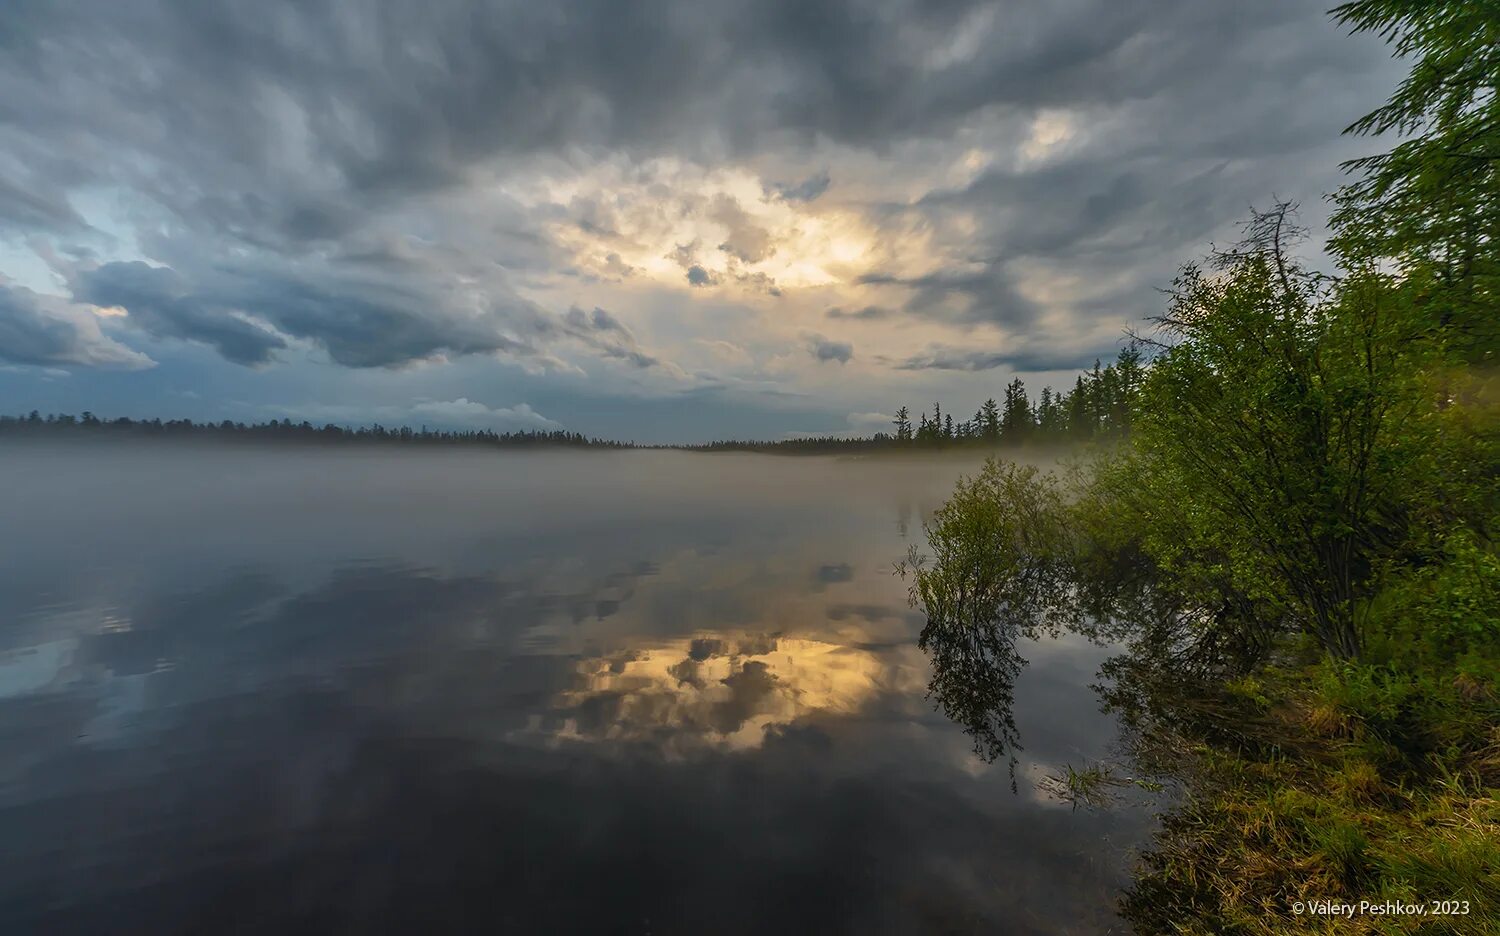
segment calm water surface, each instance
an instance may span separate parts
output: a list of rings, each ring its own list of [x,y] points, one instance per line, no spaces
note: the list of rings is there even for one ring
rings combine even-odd
[[[1105,653],[1073,640],[1032,643],[1017,687],[1018,793],[1004,764],[977,760],[968,739],[923,697],[929,669],[915,639],[921,625],[891,567],[968,464],[646,452],[518,453],[208,449],[185,444],[136,449],[107,446],[0,448],[0,933],[484,933],[1122,933],[1112,903],[1152,819],[1144,807],[1078,812],[1039,793],[1032,781],[1060,766],[1107,757],[1119,733],[1087,687]]]

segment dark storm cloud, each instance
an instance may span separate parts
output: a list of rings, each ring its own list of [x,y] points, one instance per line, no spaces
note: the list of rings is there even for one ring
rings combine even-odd
[[[325,348],[333,361],[351,367],[394,367],[444,354],[463,355],[502,352],[523,355],[535,353],[535,346],[523,337],[509,337],[500,330],[512,324],[497,308],[484,308],[467,315],[428,306],[420,295],[380,295],[363,292],[363,285],[337,281],[324,283],[288,279],[274,283],[252,303],[256,311],[288,334],[317,342]]]
[[[1189,159],[1164,166],[1156,146],[1142,139],[1129,146],[1115,137],[1112,165],[1101,167],[1098,154],[1088,151],[1037,169],[991,169],[960,189],[929,194],[919,206],[926,217],[942,219],[981,206],[979,239],[987,256],[976,260],[987,265],[979,270],[960,274],[939,273],[910,284],[922,289],[990,290],[992,295],[1002,295],[1008,281],[996,268],[1023,258],[1075,264],[1082,269],[1128,265],[1182,244],[1204,244],[1213,231],[1240,217],[1252,202],[1270,194],[1255,195],[1258,176],[1222,158],[1206,163]]]
[[[0,227],[9,226],[24,230],[59,231],[74,231],[88,227],[61,192],[11,180],[0,174]]]
[[[577,307],[572,307],[566,317],[567,323],[575,328],[598,332],[614,332],[625,336],[633,340],[633,335],[625,325],[603,308],[596,307],[587,313]]]
[[[808,350],[819,362],[836,362],[840,364],[845,364],[853,357],[852,343],[833,341],[821,336],[812,336],[809,340]]]
[[[7,288],[0,285],[0,359],[13,363],[29,365],[57,364],[75,358],[81,344],[75,328],[68,322],[46,315],[40,311],[30,290]]]
[[[829,145],[881,158],[891,181],[953,161],[972,144],[998,151],[989,169],[927,196],[864,206],[883,236],[930,231],[948,259],[920,275],[878,270],[857,280],[878,302],[827,318],[883,318],[883,308],[955,327],[1041,328],[1027,263],[1069,268],[1101,285],[1070,309],[1087,320],[1145,316],[1177,262],[1271,191],[1312,199],[1339,182],[1337,132],[1393,83],[1379,47],[1343,37],[1303,0],[1248,5],[1177,0],[1023,0],[998,6],[970,0],[723,0],[719,2],[560,0],[556,3],[372,0],[196,0],[12,2],[0,15],[0,238],[79,229],[80,193],[114,189],[130,196],[118,222],[157,266],[110,264],[71,277],[79,299],[126,306],[131,323],[155,335],[202,342],[237,364],[264,365],[300,338],[347,367],[393,366],[443,355],[546,355],[548,341],[575,340],[599,356],[646,368],[662,364],[626,331],[571,321],[527,301],[517,279],[554,274],[569,265],[546,232],[566,210],[500,201],[488,180],[533,158],[642,160],[653,156],[765,166],[768,198],[827,202]],[[687,286],[737,285],[781,295],[771,278],[742,268],[776,250],[771,238],[727,194],[707,208],[730,235],[716,246],[728,270],[704,256],[681,261]],[[1035,117],[1052,110],[1072,115],[1073,133],[1055,154],[1034,162],[1016,156]],[[575,228],[606,238],[619,235],[610,204],[576,204]],[[1020,360],[938,354],[925,367],[962,371],[1023,364]],[[820,361],[849,361],[849,344],[830,340],[812,349]],[[466,193],[482,191],[487,211],[465,214]],[[616,253],[611,276],[632,274]]]
[[[223,2],[121,4],[86,0],[68,5],[9,4],[3,25],[13,37],[64,39],[56,44],[15,42],[6,84],[29,95],[11,98],[5,114],[63,127],[79,122],[152,148],[185,142],[187,157],[211,149],[269,169],[288,124],[305,120],[312,157],[338,171],[338,182],[360,192],[404,192],[462,181],[464,167],[498,153],[534,152],[578,144],[677,150],[723,141],[740,150],[789,131],[860,145],[945,131],[983,107],[1114,102],[1151,93],[1194,67],[1211,67],[1214,41],[1180,42],[1187,35],[1221,40],[1230,29],[1274,27],[1297,8],[1290,0],[1259,5],[1253,17],[1184,0],[1140,4],[1023,2],[1007,5],[969,56],[950,54],[988,4],[955,0],[940,3],[779,0],[686,5],[670,1],[577,0],[541,6],[516,2],[455,2],[416,6],[394,0],[309,3],[273,0],[249,6]],[[128,116],[146,105],[155,119],[131,131]]]
[[[799,202],[810,202],[815,200],[827,191],[831,183],[831,176],[824,170],[811,176],[798,183],[792,184],[776,184],[771,189],[782,198],[788,201]]]
[[[69,318],[45,307],[49,301],[28,289],[0,284],[0,362],[47,367],[74,365],[135,369],[152,366],[150,359],[121,345],[102,334],[91,313],[81,310]]]
[[[80,273],[72,284],[75,299],[96,305],[122,307],[128,310],[131,323],[158,337],[176,338],[204,343],[213,347],[227,360],[244,365],[268,364],[274,351],[286,347],[283,339],[266,329],[232,315],[233,308],[193,293],[191,286],[173,270],[136,261],[111,263]]]
[[[97,305],[124,307],[130,323],[158,337],[194,341],[212,346],[233,363],[263,365],[287,345],[282,335],[307,340],[323,348],[333,362],[352,368],[397,367],[438,356],[504,353],[523,357],[540,356],[543,343],[571,338],[608,358],[622,360],[639,368],[655,367],[661,362],[643,349],[626,326],[601,307],[587,313],[575,308],[560,318],[517,297],[490,289],[482,306],[465,309],[440,292],[425,290],[422,279],[385,281],[357,276],[297,276],[278,269],[221,269],[206,271],[193,280],[173,269],[136,262],[117,262],[75,272],[70,282],[76,299]]]
[[[633,332],[621,321],[603,308],[595,307],[589,314],[574,306],[563,319],[565,330],[572,336],[606,357],[625,361],[639,368],[652,368],[662,363],[657,357],[645,352],[640,346]]]
[[[662,362],[656,357],[637,350],[613,347],[606,347],[601,349],[602,353],[607,357],[622,360],[642,369],[650,368],[658,365]]]
[[[297,142],[326,179],[290,178],[255,200],[219,195],[237,216],[258,215],[290,236],[325,236],[346,229],[353,219],[312,193],[344,190],[392,194],[463,182],[466,167],[499,154],[547,151],[571,145],[622,146],[644,152],[690,152],[725,142],[744,150],[799,132],[860,146],[944,133],[983,108],[1106,105],[1137,100],[1188,82],[1251,93],[1242,75],[1225,75],[1225,45],[1275,46],[1273,63],[1245,57],[1245,68],[1274,96],[1285,67],[1348,57],[1333,33],[1308,37],[1277,30],[1308,21],[1305,4],[1289,0],[1244,7],[1173,0],[1134,4],[1027,1],[994,8],[979,2],[744,0],[687,6],[670,1],[575,0],[542,6],[512,2],[455,2],[416,6],[394,0],[309,3],[273,0],[249,6],[224,2],[118,4],[102,0],[66,4],[8,4],[0,24],[15,39],[4,69],[0,119],[31,134],[86,134],[85,145],[121,144],[172,159],[165,173],[199,181],[219,174],[207,161],[216,157],[263,180],[287,158],[281,147]],[[787,190],[793,196],[814,197],[824,187],[818,175]],[[1304,112],[1317,102],[1287,101],[1286,108]]]
[[[957,324],[988,322],[1017,326],[1028,325],[1037,313],[1035,305],[1019,293],[1004,268],[997,264],[938,272],[914,277],[904,277],[880,273],[863,275],[857,282],[862,285],[899,287],[908,296],[903,307],[907,313]]]
[[[1096,359],[1112,357],[1115,349],[1078,350],[1067,348],[988,351],[951,348],[936,348],[895,363],[896,370],[932,370],[971,372],[986,371],[1004,367],[1017,372],[1030,373],[1084,368]]]
[[[870,305],[856,310],[845,310],[839,307],[830,307],[825,314],[827,318],[834,319],[878,320],[888,318],[891,314],[891,310],[883,307]]]
[[[505,351],[524,353],[533,350],[525,342],[500,335],[490,315],[464,320],[428,307],[419,297],[371,293],[364,284],[348,282],[316,282],[268,275],[223,275],[195,284],[174,270],[135,262],[116,262],[78,273],[72,284],[76,298],[99,305],[125,307],[132,321],[153,335],[205,343],[217,349],[227,360],[246,365],[266,364],[286,343],[277,333],[234,314],[261,318],[285,335],[313,340],[324,348],[334,362],[352,367],[397,366],[445,352],[465,354]]]

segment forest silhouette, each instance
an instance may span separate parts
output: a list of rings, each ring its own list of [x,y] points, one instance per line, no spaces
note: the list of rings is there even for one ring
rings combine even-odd
[[[196,439],[239,442],[388,444],[514,448],[553,447],[609,449],[662,448],[708,451],[758,451],[793,454],[1061,445],[1120,439],[1130,430],[1131,403],[1147,368],[1140,348],[1134,341],[1122,349],[1116,361],[1079,374],[1071,392],[1057,392],[1047,385],[1035,402],[1019,377],[1008,384],[999,403],[991,397],[972,415],[959,422],[936,401],[930,417],[924,410],[913,424],[908,406],[898,408],[891,432],[880,431],[868,436],[814,435],[778,440],[725,440],[655,446],[563,430],[440,429],[374,424],[358,426],[279,419],[249,423],[229,420],[196,422],[188,419],[103,418],[93,413],[0,415],[0,439]]]

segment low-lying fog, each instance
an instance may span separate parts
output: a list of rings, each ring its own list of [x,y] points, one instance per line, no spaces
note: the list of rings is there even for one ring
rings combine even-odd
[[[1053,769],[1105,757],[1118,732],[1087,688],[1104,653],[1072,639],[1031,644],[1017,691],[1018,794],[1003,761],[986,765],[924,696],[928,665],[915,640],[922,623],[892,570],[959,474],[978,468],[978,460],[714,455],[667,451],[575,452],[207,447],[190,444],[11,446],[0,452],[0,932],[95,930],[128,913],[139,931],[420,931],[454,925],[478,930],[688,932],[1102,932],[1113,925],[1114,890],[1128,878],[1125,851],[1150,830],[1145,810],[1075,811],[1038,793],[1032,781]]]

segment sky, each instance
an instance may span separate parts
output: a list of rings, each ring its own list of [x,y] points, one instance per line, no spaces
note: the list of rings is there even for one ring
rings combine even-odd
[[[1018,375],[1033,389],[1065,386],[1161,309],[1175,270],[1234,237],[1251,206],[1297,200],[1315,259],[1340,162],[1379,146],[1339,131],[1386,98],[1405,70],[1375,37],[1348,37],[1315,2],[1207,0],[867,0],[553,0],[547,3],[470,0],[7,0],[0,4],[0,409],[147,417],[570,431],[651,442],[867,433],[886,428],[897,407],[967,414]]]

